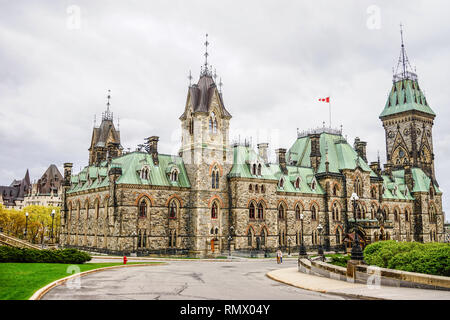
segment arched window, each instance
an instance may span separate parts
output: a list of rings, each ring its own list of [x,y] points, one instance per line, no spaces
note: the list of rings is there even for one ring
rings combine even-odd
[[[396,208],[394,211],[394,221],[397,222],[398,222],[399,218],[398,211]]]
[[[249,187],[249,192],[252,192],[253,190],[252,184],[250,184]]]
[[[261,193],[265,193],[265,189],[264,185],[261,185]]]
[[[99,201],[100,200],[96,199],[95,204],[95,216],[97,220],[99,217]]]
[[[358,176],[355,180],[355,184],[354,189],[355,187],[355,193],[360,197],[362,197],[363,193],[363,186],[360,178]]]
[[[258,205],[258,219],[262,219],[260,220],[264,219],[264,208],[261,202]]]
[[[317,211],[316,206],[312,206],[311,209],[311,218],[312,220],[316,220],[317,218]]]
[[[429,190],[430,198],[431,199],[435,198],[434,197],[434,191],[432,187],[430,187],[430,192]]]
[[[338,192],[338,188],[336,184],[333,186],[333,196],[337,196]]]
[[[283,205],[281,204],[279,204],[278,211],[278,218],[281,219],[285,219],[285,209]]]
[[[282,177],[279,181],[279,187],[282,188],[284,187],[284,180]]]
[[[262,165],[260,164],[258,164],[258,176],[261,176],[262,169]]]
[[[216,134],[217,132],[218,124],[217,126],[217,121],[215,118],[213,121],[213,133]]]
[[[218,209],[217,202],[214,201],[211,208],[211,218],[213,219],[217,219],[218,215]]]
[[[341,244],[341,236],[339,228],[337,228],[335,234],[336,239],[336,243],[337,245]]]
[[[302,208],[298,203],[295,208],[295,215],[297,220],[300,220],[302,212]]]
[[[374,199],[376,199],[377,195],[376,192],[376,188],[374,187],[372,188],[371,189],[371,197]]]
[[[255,219],[255,207],[252,201],[249,206],[249,218],[251,219]]]
[[[178,218],[177,217],[177,215],[178,207],[177,202],[174,198],[169,204],[169,218],[174,219]]]
[[[209,118],[209,132],[212,133],[213,133],[213,122],[212,118]]]
[[[252,174],[255,175],[256,175],[257,171],[257,167],[256,164],[253,164],[252,167]]]
[[[258,185],[255,185],[255,192],[258,193],[259,193],[259,189]]]
[[[371,209],[371,219],[375,219],[377,211],[377,208],[375,204],[372,204]]]
[[[247,238],[248,236],[248,246],[251,247],[252,247],[252,241],[253,239],[252,230],[253,229],[249,228]]]
[[[340,216],[339,207],[337,203],[335,202],[333,203],[332,212],[332,216],[333,220],[338,221],[336,220],[340,220]]]
[[[148,180],[149,178],[149,174],[150,170],[149,167],[145,166],[141,169],[141,179]]]
[[[217,167],[213,167],[215,168],[212,170],[211,180],[211,184],[213,189],[219,189],[219,169]]]
[[[410,218],[409,215],[408,209],[406,209],[405,212],[405,221],[408,222],[409,222],[410,219],[408,218]]]
[[[171,172],[171,176],[170,177],[172,182],[176,182],[178,179],[178,171],[177,169],[173,169]]]
[[[266,245],[266,233],[264,227],[261,232],[261,245],[264,246]]]

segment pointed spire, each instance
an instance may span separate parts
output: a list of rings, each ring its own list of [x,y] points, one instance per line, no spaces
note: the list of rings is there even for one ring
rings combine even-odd
[[[191,74],[191,70],[189,70],[189,75],[188,76],[189,82],[189,86],[193,85],[192,84],[192,80],[193,78]]]
[[[110,103],[111,93],[110,95],[111,90],[108,90],[107,101],[107,109],[102,115],[102,120],[108,120],[112,121],[113,119],[113,114],[110,110]]]
[[[413,70],[413,69],[410,64],[406,51],[404,42],[403,31],[403,26],[404,25],[400,24],[401,46],[401,50],[399,60],[393,76],[393,82],[397,82],[397,81],[409,79],[412,80],[417,80],[417,75]]]
[[[208,55],[209,57],[208,48],[209,44],[208,39],[208,34],[206,34],[206,39],[204,44],[205,46],[205,51],[204,55],[205,59],[204,65],[202,66],[200,76],[212,76],[212,66],[210,65],[208,65]]]

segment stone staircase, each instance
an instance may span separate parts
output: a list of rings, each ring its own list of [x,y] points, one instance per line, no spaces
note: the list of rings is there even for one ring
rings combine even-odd
[[[38,246],[11,236],[5,235],[6,234],[0,232],[0,245],[4,245],[21,248],[37,249],[41,250],[41,247]]]

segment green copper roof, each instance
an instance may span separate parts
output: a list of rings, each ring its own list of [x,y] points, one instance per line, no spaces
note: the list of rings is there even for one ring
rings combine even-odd
[[[127,184],[146,185],[163,186],[190,187],[190,183],[181,157],[160,154],[158,155],[159,165],[154,165],[151,154],[143,152],[132,152],[112,160],[110,165],[106,162],[102,162],[99,167],[93,166],[86,167],[77,175],[73,175],[71,179],[72,185],[68,192],[74,192],[92,189],[109,185],[109,178],[107,174],[111,167],[120,167],[122,170],[122,175],[117,179],[117,184]],[[149,168],[149,179],[141,179],[140,171],[145,166]],[[178,177],[177,181],[170,181],[170,171],[175,168],[178,172]]]
[[[425,97],[418,84],[417,80],[406,79],[395,82],[393,85],[384,109],[380,116],[383,117],[403,112],[408,111],[414,110],[419,111],[435,116],[435,114],[430,107],[427,102]]]
[[[327,158],[329,163],[329,172],[338,173],[342,170],[347,169],[353,170],[357,167],[360,167],[363,171],[370,172],[371,177],[376,177],[376,175],[367,164],[341,135],[322,132],[319,141],[320,147],[321,159],[317,173],[321,173],[326,172],[326,164]],[[296,141],[287,153],[286,158],[289,163],[295,163],[296,166],[303,167],[311,167],[310,157],[311,149],[311,140],[309,136],[305,136],[297,139]]]
[[[278,180],[273,174],[271,169],[265,165],[264,160],[258,156],[258,154],[254,150],[247,146],[238,145],[233,147],[233,166],[229,174],[231,178],[232,177],[253,178],[273,180]],[[261,170],[261,176],[251,174],[250,166],[254,163],[262,165]]]

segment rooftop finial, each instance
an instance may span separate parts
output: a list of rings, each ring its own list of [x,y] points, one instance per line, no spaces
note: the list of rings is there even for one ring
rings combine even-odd
[[[111,93],[110,95],[111,90],[108,90],[107,101],[107,109],[102,115],[102,120],[113,120],[113,114],[114,113],[110,112],[110,103]]]
[[[191,86],[191,82],[193,77],[192,78],[191,71],[190,69],[189,71],[189,75],[188,76],[189,82],[189,86]]]
[[[205,59],[205,69],[208,70],[208,64],[207,60],[208,56],[209,55],[207,49],[208,51],[208,44],[209,46],[208,38],[208,34],[206,34],[206,40],[204,44],[205,46],[205,55],[204,53]]]
[[[397,66],[397,67],[394,73],[393,80],[395,82],[401,80],[411,79],[412,80],[417,80],[417,75],[413,70],[413,69],[410,64],[406,51],[404,43],[403,30],[403,24],[400,24],[401,46],[401,50],[399,60]],[[399,70],[400,66],[402,68],[400,72]]]
[[[223,84],[221,78],[220,78],[219,82],[218,86],[219,84],[219,93],[222,94],[222,88]]]

